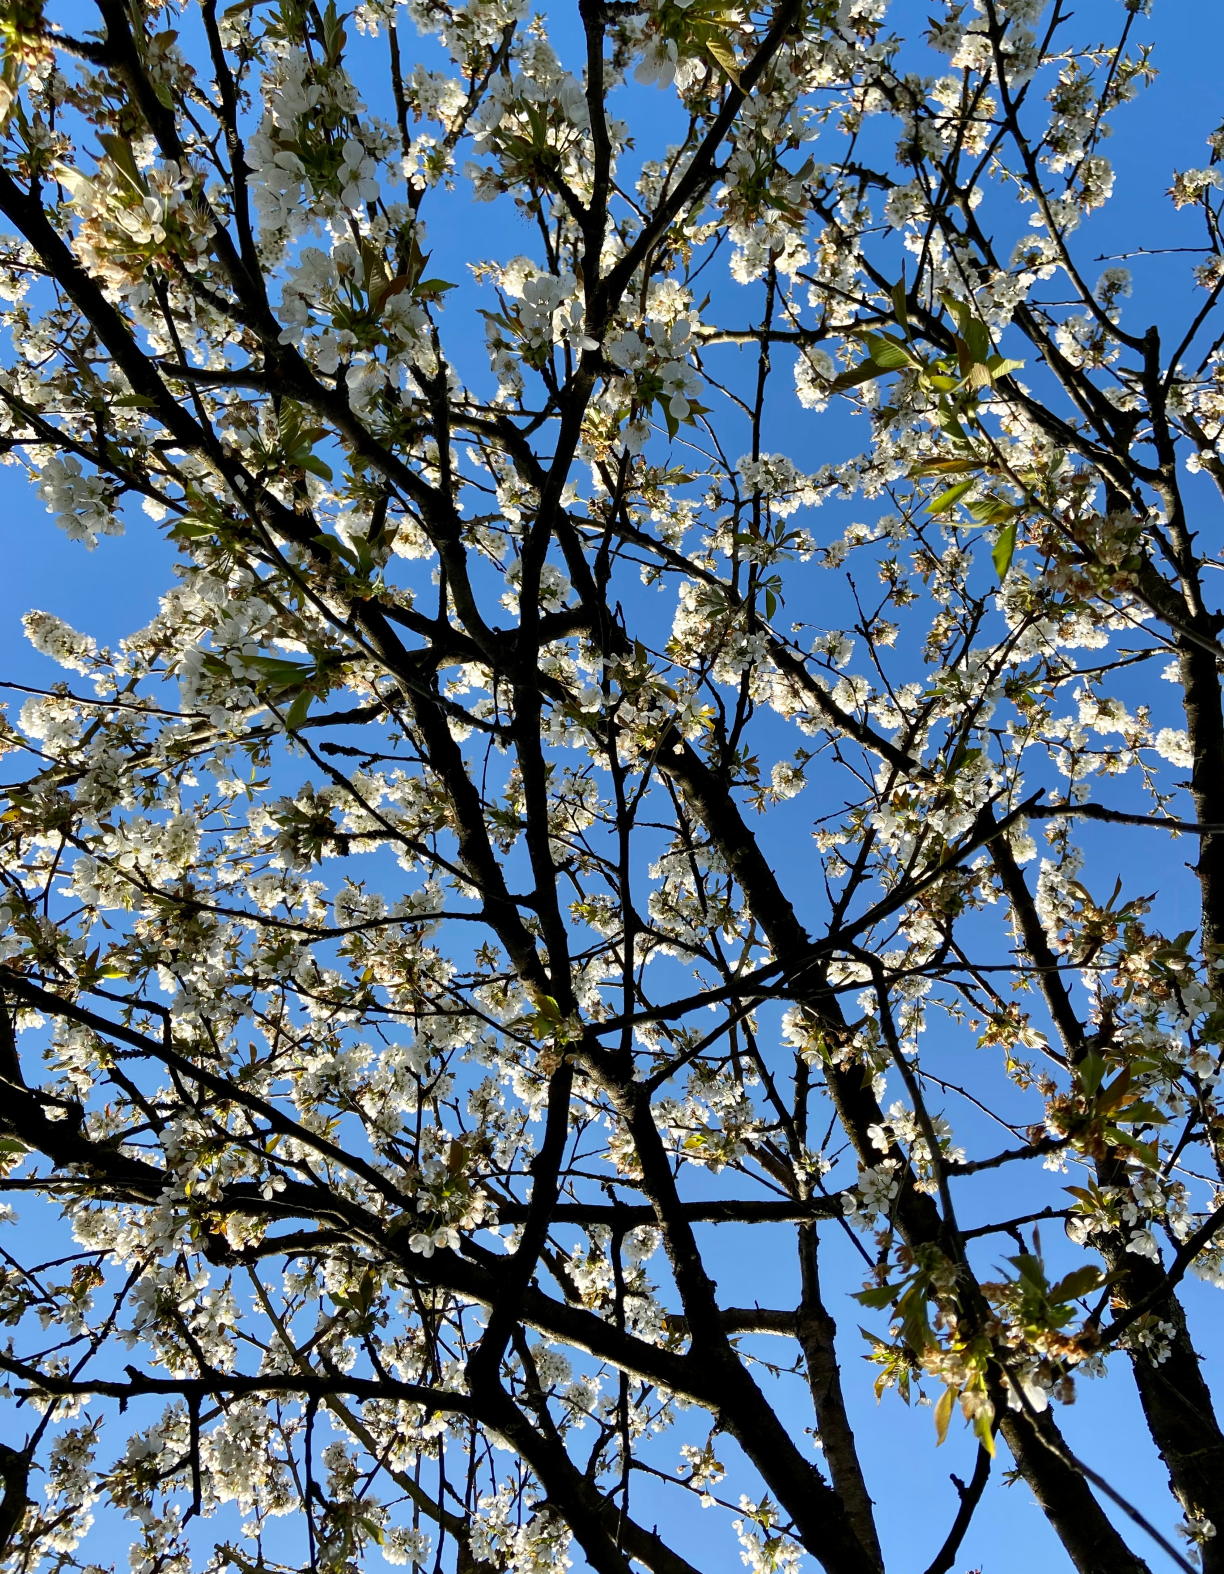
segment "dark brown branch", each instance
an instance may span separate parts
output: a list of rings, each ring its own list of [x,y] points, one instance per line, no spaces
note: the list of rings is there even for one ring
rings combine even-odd
[[[991,1453],[979,1445],[974,1472],[967,1486],[954,1475],[951,1478],[960,1499],[957,1514],[942,1547],[926,1570],[926,1574],[949,1574],[989,1479],[992,1462]]]
[[[689,1223],[742,1224],[799,1222],[839,1217],[843,1212],[840,1193],[831,1196],[781,1202],[729,1199],[698,1203],[680,1202],[678,1212]],[[657,1223],[656,1210],[648,1205],[559,1203],[550,1210],[550,1218],[556,1224],[596,1225],[611,1228],[629,1228]],[[521,1224],[527,1216],[528,1204],[497,1199],[498,1221],[511,1224]]]
[[[1029,811],[1029,819],[1043,819],[1077,817],[1103,822],[1158,829],[1190,835],[1207,836],[1224,834],[1224,823],[1189,822],[1160,816],[1143,815],[1116,810],[1092,803],[1045,806]]]

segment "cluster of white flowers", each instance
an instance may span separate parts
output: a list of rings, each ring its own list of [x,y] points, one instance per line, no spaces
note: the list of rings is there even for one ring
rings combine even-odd
[[[732,1522],[741,1546],[740,1561],[754,1574],[797,1574],[802,1560],[802,1549],[789,1537],[778,1530],[778,1516],[772,1505],[765,1502],[756,1505],[745,1495],[741,1495],[740,1506],[746,1517]]]
[[[96,547],[99,535],[116,536],[124,534],[124,526],[112,510],[108,485],[98,474],[86,474],[79,460],[71,454],[65,457],[53,455],[42,465],[37,493],[49,512],[56,516],[56,524],[66,532],[69,540],[82,542],[91,550]]]
[[[524,1523],[515,1523],[514,1516],[515,1494],[503,1486],[495,1496],[481,1498],[478,1514],[474,1517],[470,1542],[474,1556],[481,1561],[500,1560],[514,1574],[561,1574],[574,1563],[567,1553],[573,1535],[558,1517],[545,1507],[537,1511]]]
[[[865,1228],[870,1227],[880,1214],[887,1214],[893,1201],[899,1196],[901,1187],[900,1166],[896,1159],[885,1159],[876,1166],[862,1170],[856,1188],[842,1192],[842,1212],[857,1225]]]
[[[27,637],[36,650],[49,657],[63,667],[81,673],[91,671],[91,660],[97,653],[97,642],[90,636],[79,632],[53,614],[41,611],[31,611],[23,617],[22,622]]]

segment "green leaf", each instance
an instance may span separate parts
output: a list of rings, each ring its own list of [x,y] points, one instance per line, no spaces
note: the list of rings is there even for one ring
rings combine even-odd
[[[909,351],[902,347],[886,342],[880,345],[873,357],[874,364],[882,370],[898,370],[907,368],[915,363]]]
[[[359,534],[354,536],[357,561],[357,568],[360,575],[368,577],[374,571],[375,565],[367,539]]]
[[[946,1387],[935,1407],[934,1417],[937,1439],[937,1446],[942,1445],[946,1438],[948,1428],[951,1417],[955,1395],[954,1390],[950,1387]]]
[[[908,334],[909,323],[906,299],[907,292],[903,268],[902,276],[892,290],[892,300],[897,320]]]
[[[99,141],[114,164],[125,176],[142,197],[148,195],[148,184],[136,165],[130,141],[126,138],[117,135],[104,133],[99,135]]]
[[[334,474],[330,466],[313,454],[310,453],[299,459],[301,467],[327,481],[333,480]]]
[[[957,299],[947,291],[940,291],[941,299],[956,323],[960,336],[964,339],[969,325],[973,320],[971,305],[967,302]]]
[[[1089,1050],[1080,1062],[1077,1071],[1083,1089],[1090,1096],[1099,1089],[1105,1075],[1106,1063],[1103,1057],[1094,1050]]]
[[[537,1008],[535,1013],[528,1021],[533,1035],[538,1038],[544,1038],[552,1036],[565,1020],[557,1002],[553,997],[545,995],[538,997],[536,1004]]]
[[[963,769],[972,764],[981,756],[982,752],[981,748],[969,748],[962,742],[956,750],[949,766],[949,776],[953,776]]]
[[[1026,1252],[1007,1258],[1017,1269],[1021,1280],[1025,1281],[1042,1295],[1047,1294],[1047,1283],[1041,1259]]]
[[[1102,1287],[1106,1278],[1098,1267],[1088,1265],[1075,1270],[1067,1275],[1049,1290],[1049,1300],[1054,1303],[1072,1301]]]
[[[1017,538],[1017,526],[1014,520],[1002,528],[992,552],[992,560],[1001,584],[1004,582],[1012,564]]]
[[[209,538],[214,534],[214,526],[207,521],[186,514],[174,524],[168,533],[175,540],[195,540]]]
[[[149,397],[134,393],[108,401],[110,408],[156,408],[156,401]]]
[[[726,38],[716,35],[706,40],[706,50],[736,87],[740,87],[740,64],[730,43]]]
[[[991,375],[986,365],[981,362],[974,362],[969,368],[964,379],[966,385],[970,390],[979,391],[991,384]]]
[[[876,1309],[882,1309],[892,1304],[898,1293],[899,1286],[885,1285],[870,1288],[853,1294],[852,1298],[859,1300],[861,1304]]]
[[[294,700],[285,716],[285,725],[287,730],[294,731],[301,727],[306,719],[313,696],[310,690],[304,689]]]
[[[363,284],[366,291],[372,297],[377,289],[385,290],[390,281],[383,252],[367,239],[361,242],[361,255],[363,267]]]
[[[927,504],[927,512],[936,515],[947,512],[963,497],[971,490],[975,483],[974,479],[968,479],[954,485]]]
[[[1106,1137],[1117,1146],[1126,1147],[1147,1169],[1155,1169],[1158,1162],[1158,1155],[1154,1145],[1142,1142],[1119,1128],[1111,1127],[1105,1133]]]
[[[1128,1123],[1162,1125],[1168,1123],[1165,1114],[1156,1106],[1145,1100],[1139,1100],[1127,1106],[1124,1118]]]
[[[965,506],[975,522],[985,525],[997,525],[1006,523],[1015,517],[1018,512],[1017,508],[1006,500],[993,495],[969,503]]]
[[[893,370],[905,368],[913,364],[913,356],[907,347],[888,336],[868,334],[864,341],[874,365],[882,370]]]
[[[1131,1068],[1125,1067],[1109,1086],[1100,1091],[1097,1098],[1097,1106],[1100,1111],[1106,1111],[1122,1107],[1127,1103],[1132,1081]]]
[[[880,369],[870,361],[864,361],[838,375],[830,385],[831,392],[839,392],[858,385],[880,375]]]
[[[309,677],[311,673],[310,667],[281,658],[258,656],[246,657],[247,665],[255,667],[265,681],[281,688],[292,686],[296,687]]]
[[[323,18],[323,40],[327,63],[330,67],[338,64],[346,42],[346,34],[343,27],[343,19],[338,15],[334,0],[329,0]]]
[[[989,333],[985,325],[976,317],[965,323],[962,333],[966,346],[975,364],[985,365],[992,353],[992,347]]]
[[[355,567],[359,564],[358,555],[337,538],[325,533],[321,533],[312,538],[314,544],[321,547],[333,555],[341,558]]]
[[[914,465],[908,473],[909,478],[916,479],[928,476],[975,472],[980,468],[978,461],[973,459],[943,459]]]

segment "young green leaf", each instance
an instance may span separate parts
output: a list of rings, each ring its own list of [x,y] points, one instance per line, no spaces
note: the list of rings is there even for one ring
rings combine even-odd
[[[948,512],[962,498],[970,491],[975,484],[975,479],[967,479],[952,486],[927,504],[927,512],[933,515],[937,515]]]
[[[1004,526],[992,551],[992,560],[1001,584],[1006,578],[1012,564],[1017,538],[1017,526],[1014,520]]]
[[[968,511],[975,522],[985,525],[995,525],[1007,523],[1016,516],[1018,509],[1006,500],[993,495],[971,502],[966,505]]]
[[[1102,1287],[1105,1277],[1101,1270],[1093,1265],[1086,1265],[1068,1274],[1051,1288],[1048,1297],[1051,1303],[1061,1303],[1075,1300]]]
[[[934,1409],[934,1418],[937,1441],[937,1446],[942,1445],[945,1441],[952,1413],[955,1396],[955,1390],[951,1387],[946,1387]]]
[[[886,336],[870,334],[865,336],[865,344],[869,352],[872,363],[881,370],[895,370],[904,368],[913,364],[913,356],[907,347]]]
[[[853,1294],[853,1298],[857,1300],[863,1305],[876,1309],[882,1309],[891,1305],[898,1293],[898,1286],[885,1285],[870,1288]]]
[[[285,723],[287,730],[294,731],[301,727],[307,718],[310,705],[313,696],[310,690],[304,689],[293,701],[285,717]]]
[[[896,318],[908,335],[909,329],[909,322],[907,304],[907,295],[904,268],[901,277],[893,288],[892,293],[892,301]]]
[[[851,388],[880,375],[881,369],[870,361],[866,360],[838,375],[829,386],[832,392],[839,392]]]
[[[706,48],[709,54],[736,87],[740,87],[740,63],[728,39],[716,35],[707,39]]]

